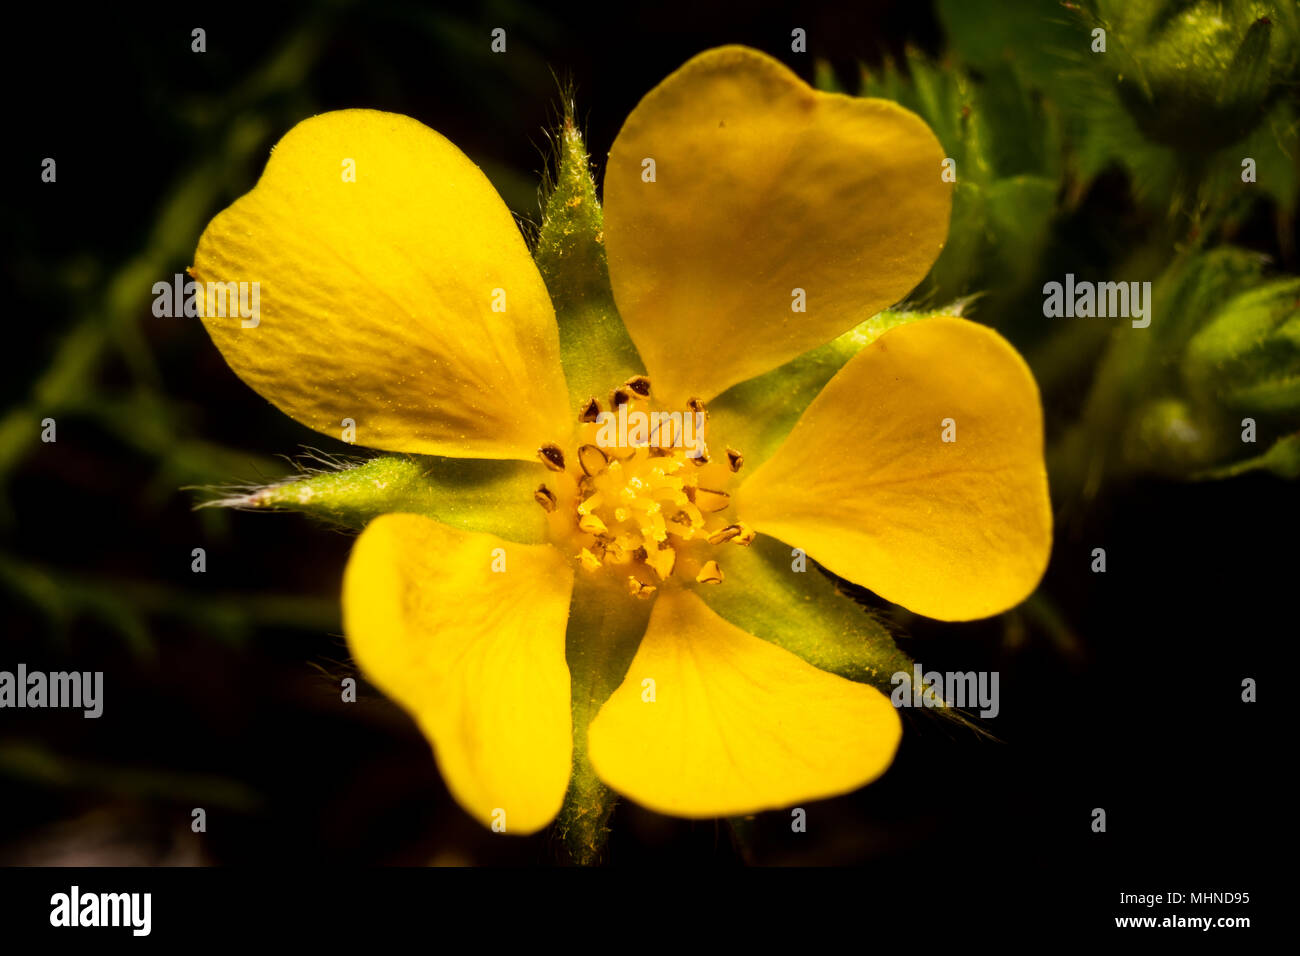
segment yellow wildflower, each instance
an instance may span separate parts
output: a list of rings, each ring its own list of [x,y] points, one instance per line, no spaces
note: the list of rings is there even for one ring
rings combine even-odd
[[[260,322],[206,315],[204,322],[228,363],[249,385],[299,422],[331,435],[351,419],[360,444],[396,453],[526,461],[546,543],[526,543],[412,514],[383,514],[359,535],[344,577],[346,639],[363,672],[417,720],[457,801],[480,821],[532,833],[556,817],[570,782],[576,734],[598,776],[617,792],[661,812],[696,817],[745,813],[853,790],[888,768],[902,732],[898,714],[879,689],[829,673],[722,617],[708,601],[743,579],[727,558],[772,538],[916,613],[950,621],[984,617],[1015,605],[1033,590],[1045,566],[1051,537],[1038,391],[1025,363],[995,331],[957,317],[933,318],[893,327],[847,360],[770,455],[747,447],[708,406],[731,387],[778,368],[903,298],[926,274],[946,239],[951,193],[941,178],[942,149],[922,120],[891,102],[817,93],[769,56],[730,46],[697,56],[647,95],[628,118],[609,155],[604,186],[604,234],[612,292],[645,374],[617,377],[600,396],[569,396],[552,301],[512,216],[478,168],[446,139],[408,117],[358,109],[304,120],[280,141],[255,189],[216,217],[200,239],[192,272],[201,282],[260,281]],[[570,663],[600,652],[601,633],[571,635],[573,621],[641,615],[645,634],[588,727],[571,710]]]

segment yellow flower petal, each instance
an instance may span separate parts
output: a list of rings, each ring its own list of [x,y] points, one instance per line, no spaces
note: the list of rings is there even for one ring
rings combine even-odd
[[[927,126],[914,114],[888,101],[816,92],[772,57],[741,47],[724,47],[696,56],[649,93],[628,117],[611,150],[604,182],[605,230],[611,283],[617,304],[660,398],[678,404],[692,396],[708,398],[818,346],[906,295],[925,275],[941,250],[948,228],[952,187],[941,180],[943,150]],[[806,312],[792,311],[797,290],[804,290]],[[654,160],[654,182],[648,182],[646,160]]]
[[[640,647],[621,685],[604,705],[589,728],[589,756],[598,776],[616,791],[658,812],[685,817],[709,817],[754,812],[850,791],[878,777],[890,765],[901,735],[901,721],[887,698],[876,689],[816,669],[799,658],[728,623],[689,591],[670,589],[659,596]]]
[[[985,617],[1016,605],[1033,591],[1045,568],[1051,544],[1051,515],[1043,453],[1042,415],[1036,382],[1020,355],[996,332],[967,320],[943,316],[890,329],[846,364],[809,406],[784,443],[738,490],[738,512],[752,526],[799,548],[834,572],[918,613],[944,621]]]
[[[367,110],[347,110],[320,115],[297,124],[277,145],[256,188],[213,219],[200,239],[192,272],[200,282],[258,282],[261,316],[251,328],[239,316],[217,317],[215,296],[204,322],[225,359],[247,384],[303,424],[339,438],[345,418],[354,420],[356,444],[389,450],[461,457],[534,459],[538,446],[568,433],[567,401],[553,308],[512,215],[479,169],[448,140],[409,117]]]
[[[546,825],[559,810],[569,778],[572,751],[570,679],[565,659],[565,633],[573,574],[560,554],[548,545],[520,546],[488,534],[464,532],[416,515],[389,514],[372,521],[356,542],[344,577],[344,623],[350,650],[367,678],[411,713],[433,746],[442,775],[459,804],[487,826],[503,818],[506,833],[532,833]]]

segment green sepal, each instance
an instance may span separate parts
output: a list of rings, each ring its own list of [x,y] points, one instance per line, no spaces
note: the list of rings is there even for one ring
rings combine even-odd
[[[546,541],[544,513],[532,495],[545,474],[539,464],[528,462],[385,455],[365,461],[350,462],[327,458],[317,459],[327,467],[300,477],[258,488],[247,488],[203,502],[199,507],[228,507],[249,510],[296,511],[345,528],[360,529],[378,515],[395,512],[419,514],[467,531],[489,533],[518,543],[533,544]]]
[[[890,631],[876,616],[837,588],[836,584],[809,559],[804,558],[806,570],[797,572],[792,548],[776,539],[760,534],[749,547],[734,545],[717,557],[726,577],[721,586],[699,585],[694,590],[718,614],[750,634],[776,644],[821,669],[855,681],[870,684],[888,695],[895,689],[890,678],[899,671],[911,674],[912,659],[898,648]]]
[[[609,831],[607,823],[617,797],[596,775],[587,756],[587,734],[589,723],[623,680],[645,632],[652,602],[631,599],[625,590],[606,579],[590,577],[580,572],[575,580],[566,635],[566,656],[570,673],[574,747],[570,785],[555,825],[569,859],[578,865],[590,865],[600,860]]]
[[[960,314],[964,303],[955,303],[946,309],[931,311],[892,310],[879,313],[833,340],[771,371],[731,387],[708,404],[710,442],[724,444],[741,452],[745,460],[744,469],[751,470],[775,452],[809,404],[847,361],[885,332],[896,326],[940,315]]]
[[[1061,5],[1040,0],[938,0],[935,11],[948,39],[948,48],[960,61],[985,73],[1004,66],[1012,67],[1030,88],[1049,88],[1060,79],[1069,54],[1074,50],[1087,48],[1087,34],[1074,19],[1063,15]]]
[[[1232,246],[1221,246],[1207,252],[1176,261],[1159,277],[1153,309],[1152,332],[1163,358],[1184,347],[1202,326],[1232,298],[1259,285],[1268,262],[1266,257],[1254,251]]]
[[[1188,342],[1182,369],[1190,391],[1203,400],[1236,410],[1266,414],[1284,414],[1300,412],[1300,279],[1290,278],[1271,282],[1233,298]]]
[[[603,231],[603,215],[582,136],[574,123],[571,104],[567,104],[563,124],[557,135],[557,168],[534,251],[535,260],[551,296],[559,329],[561,352],[571,403],[575,409],[594,396],[604,405],[611,390],[645,369],[618,313],[610,286]]]

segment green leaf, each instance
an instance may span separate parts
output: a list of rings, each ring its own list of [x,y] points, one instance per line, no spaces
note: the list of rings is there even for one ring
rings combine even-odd
[[[1232,296],[1257,284],[1266,260],[1259,254],[1231,247],[1221,247],[1211,252],[1180,259],[1165,270],[1154,284],[1150,308],[1152,320],[1148,329],[1134,330],[1122,324],[1112,331],[1108,352],[1100,364],[1094,385],[1085,407],[1085,416],[1114,436],[1116,417],[1134,409],[1142,398],[1178,391],[1177,363],[1190,337]]]
[[[1029,89],[1009,61],[981,69],[971,108],[976,124],[993,181],[1023,176],[1041,176],[1056,184],[1062,175],[1062,135],[1058,111]]]
[[[986,237],[985,223],[988,216],[988,205],[985,187],[974,181],[958,180],[953,191],[953,202],[948,236],[941,253],[920,287],[919,296],[924,297],[930,295],[947,298],[964,294],[978,287],[986,285],[980,272],[981,263],[989,258],[985,255]]]
[[[306,476],[258,488],[241,488],[201,503],[199,507],[225,507],[252,510],[297,511],[346,528],[360,529],[377,515],[393,512],[420,514],[468,531],[491,533],[522,544],[543,543],[546,539],[545,514],[532,496],[543,476],[537,463],[386,455],[359,463],[324,457],[315,459],[326,467]]]
[[[610,391],[631,376],[643,373],[644,367],[618,313],[609,282],[603,231],[603,217],[582,136],[574,124],[571,104],[566,103],[563,125],[557,136],[558,160],[554,187],[546,201],[544,219],[535,245],[535,259],[555,306],[562,356],[571,402],[575,410],[594,396],[604,403]]]
[[[570,672],[574,742],[572,777],[556,826],[571,861],[585,866],[598,862],[609,832],[607,824],[616,795],[598,779],[587,757],[587,730],[599,709],[621,683],[634,656],[647,625],[652,602],[631,599],[624,589],[603,579],[580,574],[576,577],[566,637],[566,656]]]
[[[1207,253],[1182,255],[1162,273],[1153,286],[1150,328],[1136,330],[1122,324],[1111,331],[1104,355],[1098,363],[1080,420],[1053,442],[1048,455],[1054,498],[1064,502],[1089,499],[1097,494],[1107,480],[1128,473],[1156,472],[1187,477],[1190,471],[1204,468],[1225,449],[1222,416],[1204,398],[1190,403],[1182,367],[1188,343],[1233,298],[1258,284],[1267,260],[1256,252],[1225,246]]]
[[[1242,103],[1261,102],[1267,97],[1269,82],[1269,52],[1274,26],[1269,18],[1261,17],[1250,24],[1228,67],[1226,79],[1217,92],[1217,102],[1230,108]]]
[[[945,156],[957,161],[957,182],[984,182],[991,178],[992,172],[985,151],[986,139],[983,116],[972,109],[975,92],[967,74],[954,69],[941,69],[917,52],[908,50],[903,65],[887,62],[880,70],[864,71],[859,96],[891,100],[917,114],[928,125],[944,148]]]
[[[338,630],[338,600],[295,595],[178,591],[166,585],[123,578],[108,578],[71,574],[58,568],[33,563],[26,559],[0,552],[0,586],[42,612],[56,639],[65,640],[68,628],[82,616],[97,618],[120,635],[133,653],[143,660],[156,661],[157,647],[148,625],[154,617],[182,622],[199,634],[234,643],[250,638],[260,627],[298,629],[315,632]]]
[[[1057,185],[1055,181],[1043,176],[1018,175],[997,180],[985,188],[987,252],[990,259],[986,264],[986,273],[992,277],[991,285],[1022,282],[1029,277],[1045,244],[1056,207]]]
[[[1046,3],[1041,0],[938,0],[937,13],[947,35],[949,46],[964,62],[985,71],[1006,63],[1014,67],[1030,87],[1042,88],[1058,81],[1068,57],[1081,48],[1086,51],[1088,36],[1056,3]]]
[[[1247,473],[1257,471],[1265,471],[1286,479],[1300,478],[1300,431],[1283,437],[1274,443],[1267,452],[1262,455],[1224,467],[1207,471],[1193,477],[1203,480],[1218,480],[1235,477]]]
[[[1279,210],[1279,216],[1288,216],[1300,196],[1300,166],[1294,159],[1300,152],[1300,119],[1294,106],[1286,102],[1279,102],[1250,135],[1211,167],[1203,192],[1208,202],[1234,197],[1240,202],[1247,201],[1258,193],[1273,199]],[[1256,182],[1244,184],[1242,161],[1247,158],[1254,159],[1256,166]]]
[[[263,804],[263,798],[240,781],[211,774],[201,774],[89,761],[59,754],[41,743],[7,739],[0,743],[0,776],[26,781],[50,788],[85,791],[138,801],[158,802],[179,801],[199,803],[239,812],[250,812]]]
[[[1182,349],[1202,325],[1234,296],[1256,286],[1262,278],[1267,259],[1258,252],[1230,246],[1221,246],[1206,253],[1176,262],[1159,278],[1153,309],[1158,308],[1159,321],[1153,321],[1151,330],[1158,340],[1160,350],[1167,355]]]
[[[975,79],[959,69],[935,65],[922,55],[909,50],[904,68],[890,64],[865,75],[860,95],[890,99],[920,115],[940,141],[946,157],[955,161],[955,185],[949,233],[941,256],[913,296],[913,301],[947,301],[982,290],[993,290],[996,297],[1008,296],[1031,276],[1043,250],[1055,210],[1061,171],[1061,130],[1054,113],[1027,91],[1016,72],[1007,64],[994,62]],[[998,324],[1000,309],[990,306],[988,322]]]

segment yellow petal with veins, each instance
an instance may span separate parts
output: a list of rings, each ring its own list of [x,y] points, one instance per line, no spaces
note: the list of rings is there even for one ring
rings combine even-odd
[[[753,527],[800,549],[834,572],[920,614],[943,620],[965,620],[992,615],[1016,605],[1034,590],[1045,569],[1051,546],[1051,514],[1043,452],[1043,424],[1038,390],[1030,370],[1012,346],[993,330],[961,318],[941,317],[899,326],[885,333],[846,364],[811,403],[781,447],[738,489],[737,512]]]
[[[356,542],[345,573],[343,593],[344,624],[350,651],[368,679],[412,714],[433,747],[441,773],[458,803],[487,826],[502,821],[507,833],[532,833],[546,825],[559,810],[569,778],[572,752],[570,679],[565,657],[565,634],[573,575],[566,561],[550,545],[521,546],[487,534],[464,532],[417,515],[389,514],[372,521]]]
[[[611,150],[604,185],[605,229],[610,276],[616,303],[661,401],[677,406],[693,395],[706,399],[800,355],[904,297],[922,279],[939,254],[947,234],[952,186],[941,180],[943,149],[921,118],[889,101],[816,92],[774,58],[734,45],[695,56],[649,93],[628,117]],[[801,290],[807,311],[793,311]]]
[[[661,813],[694,818],[750,813],[851,791],[878,777],[890,765],[902,734],[900,718],[888,699],[876,689],[816,669],[799,658],[728,623],[688,590],[664,590],[653,609],[647,631],[622,683],[598,713],[589,730],[589,757],[600,779],[627,797]]]
[[[553,306],[512,216],[483,173],[447,139],[409,117],[364,109],[325,113],[299,123],[277,144],[256,187],[212,220],[199,240],[192,273],[202,283],[251,283],[259,284],[259,316],[245,320],[216,294],[200,296],[205,325],[227,362],[246,383],[300,423],[338,438],[345,418],[354,421],[356,444],[388,450],[459,457],[534,459],[539,445],[570,433]]]

